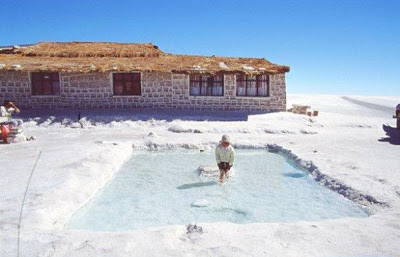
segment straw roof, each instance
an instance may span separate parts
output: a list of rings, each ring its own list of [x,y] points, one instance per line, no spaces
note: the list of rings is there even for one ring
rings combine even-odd
[[[56,57],[132,57],[157,57],[164,52],[158,50],[158,47],[150,43],[146,44],[134,44],[112,43],[99,42],[95,43],[85,42],[71,42],[67,43],[63,42],[58,43],[42,42],[28,47],[18,48],[15,52],[24,56]]]
[[[58,43],[42,42],[37,44],[20,47],[8,47],[0,48],[0,70],[46,71],[63,72],[80,72],[85,73],[98,71],[102,72],[113,71],[121,71],[125,72],[138,71],[152,71],[186,73],[207,73],[205,74],[227,73],[264,74],[264,73],[275,74],[287,72],[291,69],[287,66],[274,64],[263,58],[241,58],[209,56],[178,55],[165,53],[152,44],[129,44],[113,43],[91,42],[76,42]]]

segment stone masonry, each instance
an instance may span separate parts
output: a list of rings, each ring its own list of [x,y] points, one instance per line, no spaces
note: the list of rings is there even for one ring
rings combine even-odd
[[[182,74],[153,72],[141,72],[141,96],[113,96],[112,73],[60,73],[60,82],[61,94],[54,96],[35,96],[31,94],[30,72],[16,71],[0,71],[0,102],[6,99],[13,101],[18,105],[24,108],[45,109],[43,108],[58,109],[66,108],[70,109],[129,108],[171,108],[193,110],[231,110],[254,111],[284,111],[286,107],[286,95],[285,74],[270,75],[270,97],[236,97],[236,84],[235,75],[229,74],[224,75],[224,96],[189,96],[189,75]]]

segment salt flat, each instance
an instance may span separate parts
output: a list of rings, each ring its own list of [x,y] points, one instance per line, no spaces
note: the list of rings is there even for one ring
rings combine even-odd
[[[20,256],[266,256],[400,256],[400,157],[399,132],[390,128],[395,126],[395,121],[389,113],[350,102],[339,96],[301,95],[289,95],[288,103],[307,104],[320,111],[318,118],[286,113],[256,114],[224,114],[178,114],[170,115],[165,111],[161,114],[151,111],[144,113],[140,110],[117,112],[107,117],[83,111],[81,123],[76,122],[77,112],[41,112],[37,115],[31,112],[25,113],[33,118],[24,124],[25,134],[37,137],[36,141],[10,145],[0,145],[0,256],[16,256],[19,214],[22,200],[28,179],[39,152],[42,152],[28,190],[21,224],[20,247]],[[372,215],[367,218],[348,218],[309,222],[246,224],[216,223],[201,223],[204,234],[187,235],[185,226],[170,226],[120,232],[96,232],[64,229],[73,213],[86,203],[92,196],[110,180],[135,149],[162,148],[213,148],[223,133],[229,133],[235,146],[245,148],[259,148],[271,146],[288,150],[307,166],[312,163],[320,173],[351,189],[346,197],[365,196],[361,201]],[[389,100],[394,103],[397,99],[381,97],[353,97],[358,100],[388,107]],[[41,116],[34,120],[32,115]]]

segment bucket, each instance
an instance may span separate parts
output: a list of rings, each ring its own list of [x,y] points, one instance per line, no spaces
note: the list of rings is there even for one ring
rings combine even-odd
[[[0,128],[2,135],[2,139],[5,143],[6,141],[6,140],[8,136],[8,134],[10,130],[10,126],[8,125],[1,125]]]

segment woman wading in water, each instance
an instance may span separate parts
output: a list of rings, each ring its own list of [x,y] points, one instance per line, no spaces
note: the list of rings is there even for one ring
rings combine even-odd
[[[223,135],[219,145],[216,148],[215,152],[217,164],[219,168],[220,172],[220,184],[223,184],[224,180],[228,178],[229,176],[229,172],[234,162],[234,156],[235,154],[234,149],[231,144],[230,139],[228,135]]]

